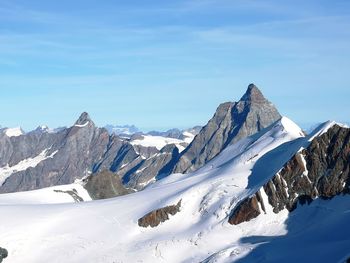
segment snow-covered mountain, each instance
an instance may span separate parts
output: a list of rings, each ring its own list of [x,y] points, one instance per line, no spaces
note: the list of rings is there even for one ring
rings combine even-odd
[[[125,138],[109,132],[104,128],[98,128],[87,113],[82,114],[72,127],[52,130],[45,126],[24,134],[20,129],[3,129],[0,133],[0,177],[2,181],[0,188],[0,193],[5,193],[31,190],[58,185],[73,183],[77,179],[81,179],[92,174],[96,176],[107,170],[118,176],[126,187],[139,190],[161,178],[165,177],[173,171],[178,172],[186,172],[196,170],[204,165],[229,145],[241,138],[251,135],[276,121],[280,116],[272,104],[265,99],[258,88],[252,84],[248,88],[240,101],[222,104],[204,128],[196,127],[185,131],[173,130],[164,133],[136,134]],[[102,183],[94,179],[97,185]]]
[[[77,179],[81,179],[93,173],[97,174],[105,170],[109,170],[118,175],[128,187],[137,188],[142,188],[155,177],[173,158],[174,153],[182,150],[189,144],[184,140],[148,135],[135,137],[131,140],[127,138],[122,138],[114,134],[110,135],[105,129],[96,127],[87,113],[83,113],[72,127],[67,128],[51,129],[46,126],[41,126],[30,132],[24,133],[20,128],[12,129],[5,128],[0,131],[0,193],[23,191],[64,184],[71,184]]]
[[[240,101],[221,104],[206,126],[185,131],[173,130],[166,133],[135,134],[124,138],[96,126],[87,113],[83,113],[73,126],[52,132],[44,126],[25,134],[21,129],[0,129],[0,261],[6,257],[5,262],[211,262],[346,262],[350,257],[350,231],[347,226],[350,219],[350,128],[334,122],[327,122],[317,127],[309,134],[305,134],[293,121],[281,116],[255,85],[251,84]]]
[[[254,84],[250,84],[246,92],[238,102],[227,102],[220,105],[217,109],[213,117],[209,121],[207,125],[202,129],[188,148],[182,152],[180,157],[173,171],[182,173],[197,170],[216,156],[229,145],[234,143],[243,138],[251,135],[267,127],[277,120],[281,118],[281,116],[273,104],[266,99],[258,88]]]
[[[0,195],[0,205],[1,247],[6,247],[9,262],[40,262],[235,262],[292,262],[301,261],[344,262],[349,256],[350,232],[347,226],[350,219],[350,196],[347,191],[350,182],[349,162],[341,162],[350,156],[350,130],[333,123],[326,123],[306,137],[302,131],[295,123],[284,117],[272,125],[227,147],[213,159],[197,171],[186,174],[173,174],[149,186],[142,191],[106,200],[75,203],[69,194],[56,192],[51,188],[22,193]],[[340,163],[324,162],[319,177],[330,176],[329,181],[341,176],[340,185],[344,191],[336,191],[326,198],[316,195],[306,202],[300,192],[292,210],[282,206],[278,211],[274,209],[274,197],[282,196],[275,179],[277,173],[290,198],[295,193],[288,180],[313,180],[314,160],[335,160],[334,155],[325,158],[325,153],[341,154]],[[298,163],[307,167],[308,174],[298,169],[291,178],[284,176],[299,153],[305,155],[305,160]],[[271,196],[268,191],[258,190],[273,180],[276,190]],[[249,220],[232,223],[237,211],[246,216],[253,215]],[[71,203],[53,204],[55,197],[58,203],[63,197],[70,198]],[[258,201],[243,205],[254,196]],[[74,193],[84,195],[84,191],[78,189]],[[72,190],[72,185],[61,189]],[[253,214],[258,208],[259,214]],[[304,153],[304,149],[312,155]]]

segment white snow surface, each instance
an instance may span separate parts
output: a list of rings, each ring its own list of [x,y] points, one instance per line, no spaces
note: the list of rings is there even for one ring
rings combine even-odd
[[[34,205],[45,204],[55,204],[70,203],[74,203],[75,201],[72,196],[63,191],[75,191],[77,195],[85,201],[92,201],[91,197],[80,182],[76,182],[72,184],[57,186],[45,188],[37,190],[21,192],[17,192],[16,194],[0,194],[0,204],[25,205],[36,204]]]
[[[61,130],[63,129],[61,128],[57,128],[53,129],[49,127],[46,125],[41,125],[35,130],[33,131],[39,131],[43,133],[56,133],[60,131]]]
[[[45,197],[50,188],[34,191],[27,195],[38,195],[25,201],[24,193],[0,195],[0,245],[9,251],[9,255],[5,262],[56,262],[222,262],[297,262],[302,257],[310,258],[312,262],[323,260],[330,262],[340,261],[348,253],[350,230],[347,226],[350,219],[350,197],[335,198],[330,201],[319,200],[290,214],[285,209],[276,215],[267,204],[267,212],[248,222],[236,226],[228,224],[228,216],[238,202],[256,191],[279,170],[284,163],[301,147],[308,143],[309,136],[304,138],[299,127],[285,117],[276,124],[227,148],[218,156],[201,169],[191,174],[173,174],[149,186],[145,190],[128,195],[106,200],[78,203],[52,204],[51,199]],[[178,203],[182,199],[181,211],[156,228],[142,228],[138,226],[138,219],[153,210]],[[262,197],[268,205],[266,193],[262,192]]]
[[[0,185],[2,185],[6,179],[14,173],[21,171],[25,171],[27,169],[31,167],[35,167],[41,162],[49,158],[53,158],[57,151],[56,151],[49,155],[47,155],[49,149],[46,149],[36,156],[32,158],[25,159],[21,161],[15,165],[11,166],[7,165],[3,167],[0,167]]]
[[[181,144],[185,142],[185,141],[177,139],[166,137],[158,136],[146,135],[142,135],[142,139],[131,140],[133,141],[129,142],[133,145],[140,145],[146,147],[155,147],[159,150],[160,150],[165,146],[169,144],[175,144],[177,148],[178,148],[180,152],[184,150],[185,146],[184,148]]]
[[[184,141],[189,144],[192,142],[195,136],[193,133],[186,131],[184,131],[183,134],[185,136]]]
[[[76,124],[73,126],[81,128],[83,127],[86,127],[89,123],[89,121],[88,121],[83,124]]]
[[[9,137],[16,137],[20,136],[24,134],[23,129],[22,131],[21,127],[17,127],[15,128],[8,128],[5,130],[5,134]]]

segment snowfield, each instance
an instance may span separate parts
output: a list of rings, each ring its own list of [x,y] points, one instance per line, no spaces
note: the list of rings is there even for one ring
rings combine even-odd
[[[140,145],[144,147],[155,147],[159,150],[160,150],[165,146],[169,144],[175,144],[176,146],[179,150],[180,153],[182,151],[186,148],[180,144],[187,142],[182,140],[171,138],[159,136],[146,135],[142,135],[142,139],[136,139],[129,142],[133,145]],[[193,139],[195,137],[192,137],[192,141]],[[189,141],[188,138],[187,141]]]
[[[258,189],[277,172],[290,157],[302,147],[307,147],[311,137],[325,132],[332,124],[328,123],[319,128],[312,134],[306,137],[298,126],[285,117],[274,125],[225,149],[220,155],[198,171],[190,174],[174,174],[156,182],[140,192],[107,200],[75,203],[69,195],[60,195],[52,189],[65,190],[75,188],[85,201],[90,199],[79,184],[43,189],[31,192],[0,195],[0,246],[8,249],[9,255],[5,262],[127,262],[294,262],[303,259],[310,261],[342,262],[350,251],[350,230],[347,226],[350,219],[350,197],[344,196],[335,198],[330,201],[317,200],[307,207],[303,207],[290,214],[285,210],[278,214],[272,213],[272,208],[266,205],[267,212],[248,222],[236,226],[228,224],[228,216],[237,203]],[[143,228],[138,226],[138,219],[154,209],[176,204],[182,199],[180,212],[155,228]]]
[[[88,193],[82,185],[81,181],[77,181],[76,183],[68,185],[64,185],[45,188],[37,190],[23,192],[19,192],[14,194],[0,194],[0,205],[17,205],[21,204],[25,205],[36,204],[56,204],[71,203],[78,202],[72,196],[69,192],[73,192],[82,199],[80,202],[92,200]]]
[[[16,137],[20,136],[24,134],[23,130],[19,127],[15,127],[17,128],[8,128],[4,130],[6,131],[4,131],[6,135],[6,136],[11,137]]]

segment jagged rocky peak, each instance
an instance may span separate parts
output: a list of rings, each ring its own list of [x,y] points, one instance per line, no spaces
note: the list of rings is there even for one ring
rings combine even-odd
[[[226,147],[246,137],[254,134],[274,123],[282,117],[273,104],[268,101],[254,84],[250,84],[246,92],[238,102],[227,102],[220,104],[211,120],[208,123],[199,133],[195,138],[190,146],[186,150],[182,152],[181,156],[173,171],[181,173],[194,171],[200,168],[220,153]]]
[[[84,127],[88,125],[90,125],[95,126],[94,122],[91,119],[88,113],[87,112],[83,112],[75,123],[74,126],[79,127]]]
[[[258,102],[258,103],[265,102],[266,100],[262,93],[259,89],[255,84],[250,84],[246,92],[241,99],[241,101],[245,101]]]

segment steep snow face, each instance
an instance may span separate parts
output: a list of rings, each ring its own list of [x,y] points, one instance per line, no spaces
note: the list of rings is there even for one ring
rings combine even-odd
[[[133,141],[129,142],[133,145],[140,145],[146,147],[155,147],[159,150],[160,150],[165,146],[169,144],[175,144],[179,150],[180,152],[184,150],[185,147],[182,145],[185,141],[177,139],[159,136],[146,135],[142,135],[142,139],[131,140]]]
[[[275,215],[270,207],[266,209],[267,213],[241,225],[233,226],[227,222],[230,211],[241,200],[261,187],[262,183],[270,178],[300,147],[306,140],[298,127],[287,119],[283,118],[272,126],[225,149],[220,155],[198,171],[188,174],[173,174],[149,186],[143,191],[113,199],[73,204],[47,205],[38,204],[24,205],[22,193],[10,194],[0,200],[0,235],[1,245],[9,250],[8,262],[23,262],[23,257],[28,262],[60,262],[64,261],[77,262],[231,262],[248,257],[256,251],[262,259],[269,261],[270,254],[265,255],[260,250],[260,246],[268,246],[268,242],[276,241],[284,252],[283,257],[288,259],[289,255],[295,254],[295,250],[304,248],[307,242],[311,242],[315,251],[322,251],[322,253],[312,253],[315,259],[321,259],[328,249],[319,249],[327,244],[314,242],[316,240],[301,238],[300,222],[308,222],[310,235],[318,231],[318,226],[323,227],[323,232],[318,235],[321,240],[329,226],[325,227],[329,221],[331,228],[336,222],[336,215],[343,213],[342,221],[350,220],[350,213],[344,212],[350,210],[349,203],[332,204],[329,211],[327,204],[320,202],[321,206],[315,205],[311,213],[302,214],[298,217],[290,218],[286,209]],[[181,211],[156,228],[142,228],[138,226],[137,220],[152,210],[176,204],[181,200]],[[345,229],[346,234],[340,244],[341,250],[344,244],[349,244],[349,231]],[[277,254],[272,247],[267,249],[267,253]],[[321,225],[315,215],[322,213]],[[33,192],[42,194],[46,194],[43,189]],[[293,234],[289,242],[288,234]]]
[[[17,137],[24,134],[23,130],[19,127],[15,127],[17,128],[9,128],[5,130],[5,134],[9,137]]]
[[[0,187],[4,182],[5,180],[14,173],[21,171],[23,171],[31,167],[35,167],[41,162],[49,158],[53,158],[57,151],[56,151],[49,155],[47,155],[49,149],[46,149],[38,155],[32,158],[30,158],[23,160],[17,164],[12,166],[6,165],[8,166],[0,167]]]

